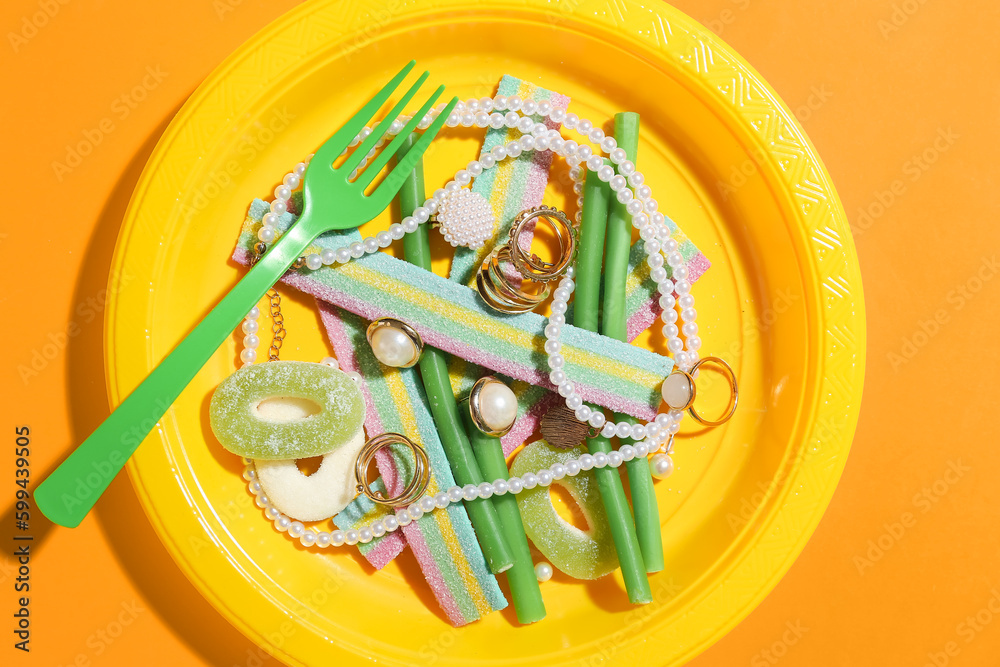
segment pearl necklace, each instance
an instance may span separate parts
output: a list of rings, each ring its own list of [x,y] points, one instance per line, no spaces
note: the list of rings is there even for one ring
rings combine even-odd
[[[626,208],[643,241],[651,278],[656,282],[668,348],[680,370],[690,370],[697,361],[701,343],[687,269],[645,178],[614,140],[588,120],[554,107],[549,101],[536,102],[515,96],[487,97],[460,102],[446,120],[448,127],[517,128],[524,136],[497,146],[470,163],[402,221],[362,241],[305,256],[304,266],[312,270],[371,254],[414,231],[437,211],[446,197],[461,190],[475,178],[502,161],[530,150],[548,150],[565,158],[570,165],[576,194],[582,194],[584,169],[595,171],[599,179],[608,183]],[[682,411],[672,409],[645,425],[607,421],[603,413],[585,405],[565,371],[559,338],[574,285],[572,266],[553,294],[552,313],[545,328],[547,361],[551,370],[549,378],[578,420],[600,430],[604,437],[629,438],[640,441],[608,453],[588,454],[517,481],[513,487],[506,481],[450,488],[433,496],[425,496],[394,516],[358,530],[314,532],[279,512],[263,495],[252,468],[244,473],[258,502],[278,529],[299,538],[306,547],[363,543],[453,502],[515,492],[596,467],[616,466],[637,456],[672,451],[673,436],[679,429]],[[311,155],[284,176],[258,232],[258,239],[268,245],[278,237],[276,224],[306,172]],[[609,166],[589,145],[562,138],[561,133],[529,117],[535,114],[550,118],[598,145],[618,169]],[[243,325],[245,349],[240,354],[245,366],[256,361],[258,308],[253,308]],[[397,136],[411,117],[402,115],[391,123],[387,134]],[[426,129],[445,106],[441,104],[422,118],[417,128]],[[362,169],[386,140],[382,137],[356,168]],[[672,467],[668,459],[655,462],[654,469],[665,476]],[[354,148],[373,131],[367,126],[348,145]],[[678,329],[675,305],[680,305],[683,326]],[[664,262],[673,269],[671,278],[663,266]],[[683,331],[687,343],[678,336]]]
[[[662,447],[653,450],[645,441],[631,445],[624,445],[617,450],[608,453],[584,454],[565,463],[557,463],[546,469],[505,480],[498,479],[491,483],[485,482],[478,485],[452,486],[433,495],[426,495],[407,507],[398,509],[394,514],[357,529],[325,531],[307,528],[303,523],[292,519],[273,506],[260,485],[250,459],[244,458],[245,467],[243,475],[257,504],[279,532],[286,532],[307,547],[349,546],[369,542],[410,523],[438,509],[444,509],[452,504],[511,493],[515,495],[538,486],[545,487],[567,476],[571,477],[593,468],[616,467],[635,458],[657,453]]]
[[[306,547],[321,547],[351,545],[369,542],[410,523],[437,509],[445,509],[450,504],[512,493],[517,494],[526,489],[549,485],[554,481],[592,469],[609,466],[617,468],[627,461],[652,454],[657,455],[665,447],[646,442],[639,442],[634,445],[625,445],[610,453],[584,454],[565,463],[556,463],[547,469],[506,480],[499,479],[477,485],[453,486],[432,496],[427,494],[417,501],[389,516],[358,529],[326,531],[309,529],[303,523],[292,519],[273,506],[256,477],[252,459],[244,458],[244,477],[256,503],[279,532],[286,532]],[[255,306],[247,315],[242,325],[245,349],[240,353],[245,366],[251,365],[256,358],[255,349],[260,341],[256,335],[260,310]],[[653,467],[658,477],[665,477],[673,470],[668,458],[664,465]],[[339,362],[334,358],[326,356],[320,363],[339,369]],[[362,382],[362,375],[351,370],[347,374],[356,382]]]

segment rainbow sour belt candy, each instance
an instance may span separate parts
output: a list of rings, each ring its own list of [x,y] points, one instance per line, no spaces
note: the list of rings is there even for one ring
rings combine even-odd
[[[281,280],[289,285],[370,320],[388,316],[402,320],[418,331],[425,343],[511,377],[552,389],[543,351],[545,318],[534,313],[503,315],[489,309],[474,290],[379,252],[336,267],[322,267],[313,271],[290,272]],[[653,419],[660,401],[659,386],[674,366],[670,358],[566,324],[561,339],[567,374],[576,380],[578,394],[586,401],[642,419]],[[252,242],[254,229],[245,226],[235,258],[245,262],[248,258],[245,248]],[[318,248],[342,246],[343,235],[318,238]],[[287,228],[282,219],[278,229]]]
[[[416,369],[396,369],[381,365],[371,352],[365,338],[366,321],[326,304],[320,304],[321,316],[342,368],[359,372],[364,379],[362,386],[367,408],[366,430],[369,435],[390,432],[404,433],[427,452],[430,468],[430,476],[426,493],[433,494],[456,484],[428,407],[426,397],[415,377]],[[494,576],[490,573],[464,506],[459,503],[450,505],[446,510],[434,512],[402,528],[402,534],[415,555],[423,573],[439,603],[453,625],[460,626],[477,620],[489,612],[506,607],[507,602]],[[378,455],[377,463],[386,487],[394,494],[412,475],[412,456],[406,451],[388,453],[383,449]],[[387,511],[362,496],[334,520],[339,527],[354,526],[362,516],[373,519]],[[395,543],[381,538],[371,543],[366,558],[373,560],[394,556]]]
[[[482,195],[490,204],[498,224],[494,239],[506,237],[514,218],[523,210],[540,205],[547,185],[553,156],[551,152],[526,152],[517,157],[505,160],[492,169],[484,172],[471,186],[472,191]],[[501,376],[501,380],[509,384],[518,397],[519,414],[511,430],[501,438],[503,453],[508,454],[521,445],[536,430],[540,418],[558,396],[546,389]],[[555,108],[567,109],[570,98],[505,74],[497,86],[497,94],[540,102],[547,99]],[[451,265],[449,279],[473,287],[477,269],[495,244],[491,240],[478,250],[457,246]],[[451,356],[449,367],[452,387],[456,396],[468,395],[474,383],[489,372],[457,356]],[[480,153],[488,152],[495,146],[520,138],[521,132],[517,128],[487,128]],[[522,231],[521,246],[530,245],[534,230],[533,226]],[[544,121],[550,129],[558,129],[559,124],[551,119],[535,116],[536,121]],[[513,276],[512,281],[520,283],[519,276]]]

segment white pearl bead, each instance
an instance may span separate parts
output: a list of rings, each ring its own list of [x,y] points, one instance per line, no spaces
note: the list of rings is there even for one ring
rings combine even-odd
[[[601,431],[602,436],[609,439],[615,437],[617,430],[615,422],[607,422],[603,427]]]
[[[538,582],[545,582],[551,579],[553,575],[553,567],[548,562],[539,562],[534,569]]]
[[[527,473],[522,476],[522,480],[523,488],[528,490],[532,489],[536,487],[538,483],[538,479],[536,474],[532,473]]]
[[[380,326],[372,333],[372,352],[379,361],[387,366],[394,367],[406,367],[412,363],[417,354],[417,350],[414,343],[406,333],[392,326]]]
[[[653,456],[650,462],[651,473],[658,479],[663,479],[670,476],[674,469],[673,461],[670,456],[661,453]]]
[[[491,498],[493,494],[493,488],[491,484],[486,482],[482,482],[478,487],[478,495],[480,498],[487,499]]]
[[[510,427],[516,419],[518,406],[516,397],[512,390],[505,384],[501,382],[489,382],[484,385],[479,394],[479,401],[480,415],[487,426],[496,431],[503,431]]]
[[[252,363],[257,359],[257,354],[255,350],[247,348],[247,349],[242,350],[240,357],[244,363]]]

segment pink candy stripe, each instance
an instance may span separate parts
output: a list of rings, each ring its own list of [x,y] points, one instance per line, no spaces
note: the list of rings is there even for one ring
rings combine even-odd
[[[471,622],[464,617],[453,594],[444,580],[443,576],[416,521],[402,528],[408,543],[421,566],[424,575],[440,605],[447,615],[450,622],[457,627]]]
[[[377,569],[382,569],[397,556],[399,555],[406,546],[406,542],[403,537],[402,533],[397,531],[383,536],[373,547],[363,554],[366,559]]]

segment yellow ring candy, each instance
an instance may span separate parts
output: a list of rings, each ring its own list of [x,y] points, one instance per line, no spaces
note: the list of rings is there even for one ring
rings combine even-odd
[[[535,546],[557,569],[574,578],[592,580],[606,575],[618,568],[618,560],[614,547],[607,516],[602,503],[593,471],[585,471],[575,476],[553,481],[551,485],[561,485],[569,492],[581,509],[587,521],[588,529],[584,531],[571,524],[559,515],[552,501],[549,487],[540,486],[522,491],[517,498],[526,534]],[[526,446],[516,458],[511,467],[511,475],[521,477],[527,473],[547,469],[556,463],[565,463],[586,453],[582,446],[571,449],[554,448],[542,439]]]
[[[258,460],[300,459],[323,455],[334,451],[355,439],[362,431],[365,414],[365,403],[361,390],[352,378],[342,371],[322,364],[296,361],[274,361],[247,366],[237,371],[220,383],[213,395],[210,406],[211,428],[224,448],[235,454]],[[302,418],[291,417],[260,408],[269,399],[296,399],[319,407],[319,412]]]

